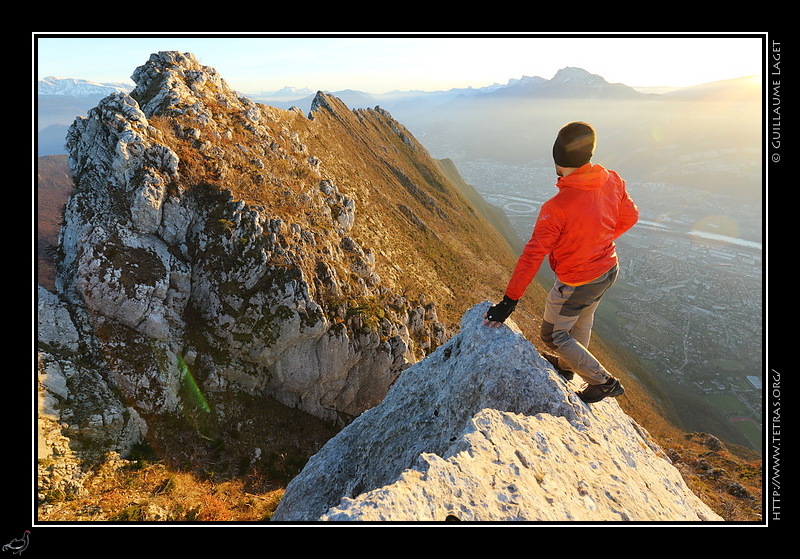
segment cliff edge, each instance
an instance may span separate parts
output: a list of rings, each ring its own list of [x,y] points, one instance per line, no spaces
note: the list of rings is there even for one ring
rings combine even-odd
[[[722,521],[688,489],[677,469],[643,428],[622,411],[614,399],[586,405],[575,396],[576,382],[564,380],[524,337],[512,321],[499,330],[483,326],[482,317],[489,304],[484,302],[465,312],[460,333],[400,376],[380,405],[365,412],[324,446],[288,486],[272,521],[539,521],[558,522],[587,521]]]

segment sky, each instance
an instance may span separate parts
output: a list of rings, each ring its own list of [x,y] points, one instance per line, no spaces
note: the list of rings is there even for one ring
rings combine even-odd
[[[38,79],[50,76],[77,78],[100,82],[131,82],[130,75],[156,51],[175,50],[193,53],[202,64],[214,67],[232,88],[243,93],[273,92],[285,86],[330,91],[352,89],[378,94],[396,90],[443,90],[460,87],[481,87],[527,76],[537,76],[549,79],[560,69],[571,65],[601,76],[611,83],[623,83],[632,87],[687,86],[762,73],[764,32],[730,35],[714,34],[694,35],[595,35],[590,37],[545,35],[503,36],[491,32],[459,37],[452,33],[401,36],[357,34],[330,36],[251,35],[224,36],[217,34],[194,37],[182,33],[167,36],[79,34],[35,31],[32,35],[32,61]]]

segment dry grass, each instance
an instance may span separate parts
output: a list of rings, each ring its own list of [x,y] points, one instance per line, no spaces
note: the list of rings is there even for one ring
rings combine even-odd
[[[254,492],[248,489],[253,480],[241,478],[217,482],[204,479],[193,473],[174,470],[160,463],[150,464],[140,461],[130,461],[111,459],[87,475],[85,486],[87,492],[85,496],[46,503],[39,508],[39,522],[99,521],[120,522],[230,522],[247,523],[268,521],[283,494],[283,488],[261,482],[261,489]]]

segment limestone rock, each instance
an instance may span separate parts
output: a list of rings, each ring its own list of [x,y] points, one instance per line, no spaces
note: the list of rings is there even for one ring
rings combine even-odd
[[[37,309],[38,343],[44,346],[54,346],[62,348],[74,353],[78,350],[79,334],[69,314],[67,306],[59,300],[57,296],[38,285],[37,290]]]
[[[55,293],[38,288],[39,495],[78,495],[85,470],[109,452],[125,457],[147,436],[170,438],[155,426],[187,422],[194,429],[261,422],[261,417],[241,417],[242,403],[254,400],[277,408],[281,403],[340,425],[378,403],[403,369],[442,342],[444,328],[432,314],[408,328],[413,301],[402,300],[382,284],[373,249],[356,239],[357,199],[339,188],[339,178],[349,176],[350,164],[344,160],[344,175],[327,172],[324,159],[307,148],[298,132],[311,123],[301,113],[260,106],[232,91],[214,69],[201,65],[190,53],[160,52],[134,71],[135,90],[110,94],[71,125],[66,141],[74,187],[65,209],[56,262]],[[254,447],[230,436],[230,456],[254,456]],[[347,112],[339,102],[326,109]],[[333,133],[316,129],[314,137]]]
[[[350,236],[356,216],[356,200],[340,192],[335,180],[318,176],[322,160],[309,153],[297,134],[275,119],[275,113],[233,93],[213,68],[202,66],[191,53],[156,52],[132,76],[137,85],[130,94],[111,94],[70,128],[67,143],[76,187],[66,209],[56,287],[64,301],[86,315],[86,345],[112,354],[113,367],[108,380],[143,413],[176,412],[182,404],[177,397],[182,374],[178,362],[201,346],[206,349],[193,362],[202,390],[224,394],[231,390],[270,395],[281,402],[332,421],[354,416],[377,403],[402,369],[442,340],[442,326],[435,320],[420,321],[410,316],[411,306],[369,315],[357,301],[387,299],[372,251]],[[256,177],[262,197],[271,183],[278,185],[277,193],[298,190],[298,199],[277,203],[291,208],[293,216],[277,215],[260,205],[242,200],[237,170],[243,167],[276,174]],[[304,176],[316,188],[280,187],[296,176]],[[114,341],[97,337],[99,327],[114,332]],[[211,176],[231,181],[211,186]],[[406,326],[413,319],[413,333]]]
[[[367,411],[326,444],[289,485],[273,521],[444,521],[449,518],[464,521],[682,521],[721,520],[686,487],[677,469],[641,427],[622,411],[614,399],[588,405],[577,399],[575,381],[566,382],[521,334],[511,320],[501,329],[486,328],[481,322],[488,302],[467,311],[459,334],[401,375],[381,404]]]

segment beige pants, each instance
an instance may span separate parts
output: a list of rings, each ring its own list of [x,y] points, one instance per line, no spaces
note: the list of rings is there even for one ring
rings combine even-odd
[[[615,282],[619,267],[615,265],[612,269],[590,283],[578,286],[566,285],[557,279],[548,295],[541,327],[541,339],[558,356],[560,368],[577,374],[590,384],[601,384],[610,378],[610,374],[588,349],[590,341],[595,311],[604,293]]]

